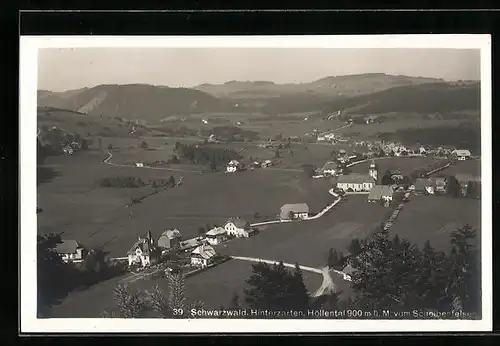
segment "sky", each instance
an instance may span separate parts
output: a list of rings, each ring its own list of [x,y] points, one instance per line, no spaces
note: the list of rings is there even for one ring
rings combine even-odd
[[[103,84],[132,84],[139,83],[177,87],[193,87],[204,83],[219,84],[232,80],[245,81],[272,81],[276,83],[305,83],[329,76],[335,76],[366,73],[383,73],[398,75],[440,78],[450,81],[457,80],[480,80],[480,51],[460,49],[384,48],[357,49],[321,48],[61,48],[47,48],[39,50],[38,61],[38,88],[53,91],[71,90]]]

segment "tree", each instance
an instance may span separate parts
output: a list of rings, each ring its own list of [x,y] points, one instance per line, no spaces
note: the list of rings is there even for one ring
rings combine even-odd
[[[174,176],[171,175],[168,179],[167,183],[170,187],[174,187],[176,185],[176,181],[174,177]]]
[[[122,318],[135,318],[140,317],[145,309],[145,302],[139,291],[129,289],[129,287],[127,286],[118,285],[113,292],[113,296]]]
[[[99,249],[91,249],[85,258],[82,264],[82,269],[87,272],[100,273],[108,269],[108,264],[106,261],[106,253]]]
[[[240,309],[239,298],[239,296],[235,291],[231,299],[229,307],[231,309]]]
[[[476,198],[480,198],[481,186],[479,182],[475,181],[470,181],[467,183],[467,187],[466,194],[468,197]]]
[[[282,262],[278,264],[270,265],[266,263],[260,262],[252,265],[253,270],[251,276],[245,281],[249,288],[245,288],[245,301],[251,308],[274,309],[301,309],[306,308],[309,301],[309,297],[305,288],[302,275],[300,268],[296,268],[293,273],[286,270]]]
[[[148,143],[146,141],[142,141],[140,145],[141,148],[145,150],[148,149]]]
[[[179,311],[184,309],[186,300],[185,295],[185,279],[183,273],[168,273],[169,289],[169,295],[168,304],[170,309],[175,312],[176,310]]]
[[[386,170],[386,171],[382,177],[381,182],[382,185],[391,185],[395,183],[391,177],[391,172],[388,170]]]
[[[275,154],[275,158],[280,158],[281,156],[280,157],[280,153],[279,149],[276,149]]]
[[[355,257],[356,256],[362,251],[362,245],[360,239],[356,238],[355,238],[353,239],[352,239],[348,247],[348,250],[351,256]]]
[[[148,305],[163,318],[169,317],[172,314],[167,303],[167,299],[166,299],[162,290],[159,285],[155,285],[151,291],[145,291],[147,299]]]
[[[336,250],[332,248],[329,249],[329,250],[327,262],[329,268],[333,268],[339,265],[339,259],[338,254]]]

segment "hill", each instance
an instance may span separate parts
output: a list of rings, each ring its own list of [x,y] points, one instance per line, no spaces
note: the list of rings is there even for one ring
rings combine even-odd
[[[52,107],[64,109],[86,114],[90,116],[119,117],[131,120],[157,121],[169,115],[211,112],[221,112],[233,110],[231,104],[200,91],[191,89],[162,87],[142,84],[133,84],[129,85],[100,85],[95,87],[63,92],[53,92],[42,90],[38,91],[38,107]]]
[[[443,82],[441,79],[389,75],[381,73],[370,73],[366,74],[337,76],[331,76],[307,83],[296,83],[278,84],[267,81],[232,81],[221,84],[203,84],[194,88],[216,97],[244,99],[269,98],[304,93],[330,97],[335,96],[353,96],[366,94],[385,90],[396,86],[415,85],[426,83]]]
[[[343,109],[352,114],[375,114],[400,112],[423,113],[443,113],[470,110],[480,111],[480,87],[479,83],[464,83],[460,84],[440,83],[430,83],[426,84],[397,87],[370,94],[347,98],[341,98],[328,103],[324,109],[325,112],[332,112]]]

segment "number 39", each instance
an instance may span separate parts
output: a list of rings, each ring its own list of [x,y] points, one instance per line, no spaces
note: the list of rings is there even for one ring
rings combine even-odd
[[[173,315],[175,316],[179,316],[183,315],[183,309],[181,308],[175,308],[177,309],[173,309]]]

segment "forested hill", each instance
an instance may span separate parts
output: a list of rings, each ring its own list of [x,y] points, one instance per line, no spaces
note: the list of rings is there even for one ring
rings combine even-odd
[[[479,83],[465,83],[461,84],[439,83],[428,84],[396,87],[375,93],[355,97],[338,99],[328,103],[324,110],[327,112],[333,112],[342,109],[356,108],[354,112],[358,114],[370,114],[400,112],[427,113],[442,113],[469,110],[480,111],[480,87]]]
[[[132,120],[139,119],[150,121],[158,121],[166,116],[177,114],[230,111],[234,108],[231,104],[198,90],[179,88],[173,88],[140,84],[132,84],[128,85],[104,85],[59,93],[42,90],[38,91],[38,107],[53,107],[66,109],[94,116],[119,117]]]

